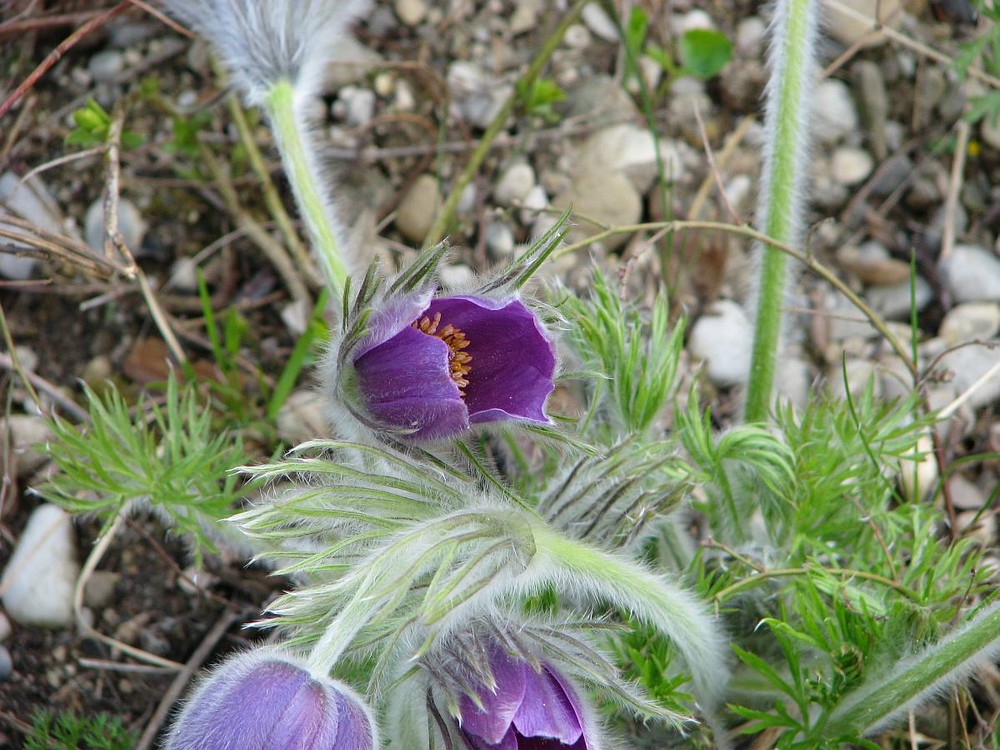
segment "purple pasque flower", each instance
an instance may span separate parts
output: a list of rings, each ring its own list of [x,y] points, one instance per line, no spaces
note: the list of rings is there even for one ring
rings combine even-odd
[[[432,440],[454,437],[473,425],[508,420],[550,424],[543,407],[554,386],[553,379],[556,363],[554,347],[536,315],[519,298],[501,299],[471,295],[432,298],[430,291],[394,298],[373,313],[368,325],[369,333],[350,354],[355,399],[363,421],[411,440]]]
[[[373,750],[377,744],[374,725],[367,709],[350,689],[330,679],[316,678],[303,666],[280,652],[261,650],[244,653],[228,661],[206,678],[188,701],[174,723],[165,746],[167,750]]]
[[[489,652],[489,661],[495,684],[495,690],[482,686],[477,692],[482,709],[469,696],[463,696],[459,701],[460,715],[459,732],[470,750],[592,750],[585,733],[583,707],[574,688],[553,666],[543,662],[538,672],[529,663],[515,659],[496,646]]]

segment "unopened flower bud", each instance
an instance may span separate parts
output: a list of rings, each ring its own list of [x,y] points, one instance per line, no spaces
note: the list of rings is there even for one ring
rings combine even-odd
[[[166,744],[166,750],[360,750],[372,750],[377,746],[374,725],[367,709],[352,690],[334,680],[316,677],[291,657],[277,651],[259,650],[242,654],[228,661],[203,680],[175,721]]]

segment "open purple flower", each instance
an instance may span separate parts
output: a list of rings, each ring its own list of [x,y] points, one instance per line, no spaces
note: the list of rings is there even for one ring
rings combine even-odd
[[[366,421],[414,440],[433,440],[455,436],[472,425],[507,420],[549,424],[543,405],[552,390],[556,360],[553,346],[535,314],[518,299],[499,300],[477,296],[432,297],[426,292],[392,300],[372,314],[368,334],[351,353],[356,399]]]
[[[166,750],[365,750],[372,750],[376,745],[374,726],[367,710],[349,689],[333,681],[314,678],[305,668],[275,652],[248,652],[230,660],[201,683],[176,720],[166,743]]]
[[[550,665],[543,663],[539,672],[526,662],[516,660],[495,647],[488,657],[496,685],[495,691],[484,686],[476,692],[484,709],[478,708],[470,697],[462,696],[459,705],[461,714],[460,733],[470,750],[592,750],[584,730],[583,707],[573,687]]]

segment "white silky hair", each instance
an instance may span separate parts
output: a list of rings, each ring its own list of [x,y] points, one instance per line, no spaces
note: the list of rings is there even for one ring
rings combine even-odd
[[[350,26],[369,6],[369,0],[161,0],[168,11],[191,26],[213,43],[233,80],[251,104],[261,104],[276,83],[285,79],[292,84],[298,97],[305,98],[320,93],[324,66],[334,57],[339,41],[344,38]]]

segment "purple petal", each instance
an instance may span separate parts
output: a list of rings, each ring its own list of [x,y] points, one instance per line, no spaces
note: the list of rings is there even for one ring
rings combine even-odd
[[[514,660],[497,647],[490,654],[490,665],[496,685],[496,693],[492,692],[484,686],[476,692],[485,710],[479,710],[468,696],[463,696],[460,700],[461,724],[463,731],[469,735],[481,738],[489,745],[496,746],[508,736],[513,740],[513,734],[510,730],[515,715],[522,703],[525,692],[525,671],[530,673],[531,669],[525,663]],[[511,750],[516,750],[516,745]]]
[[[314,679],[306,670],[294,663],[272,658],[249,652],[230,661],[209,677],[195,693],[177,720],[166,745],[167,750],[340,750],[346,747],[371,750],[373,743],[373,731],[365,712],[352,696],[342,694],[333,686]],[[353,738],[350,744],[344,744],[343,737]]]
[[[358,389],[366,409],[377,421],[399,429],[411,431],[410,437],[430,439],[460,432],[469,426],[468,413],[457,386],[451,377],[448,364],[449,346],[440,339],[417,330],[408,323],[393,337],[363,354],[354,363]]]
[[[522,746],[519,742],[515,731],[512,726],[501,739],[499,743],[489,743],[485,739],[469,734],[463,730],[462,736],[470,750],[520,750]]]
[[[527,668],[524,698],[514,718],[514,726],[520,734],[527,738],[537,737],[558,739],[564,746],[572,746],[580,740],[583,734],[583,728],[576,708],[573,703],[576,697],[571,691],[568,695],[562,684],[548,668],[543,668],[540,674]]]
[[[432,300],[424,314],[431,317],[440,312],[442,325],[450,324],[464,332],[470,344],[464,351],[472,356],[465,399],[472,423],[480,423],[512,418],[543,423],[549,422],[543,408],[546,399],[554,387],[555,356],[553,346],[541,328],[535,314],[518,300],[501,302],[487,298],[465,297],[446,297]]]
[[[355,360],[376,347],[384,343],[417,320],[430,303],[433,293],[433,288],[420,293],[394,298],[380,306],[368,321],[368,332],[351,354]]]

